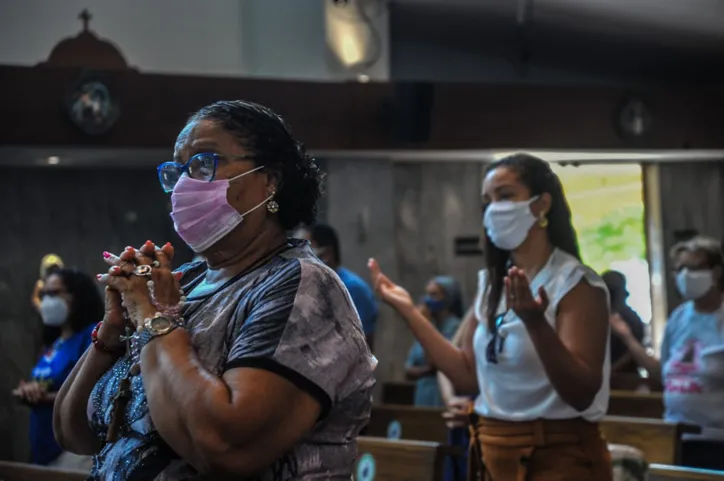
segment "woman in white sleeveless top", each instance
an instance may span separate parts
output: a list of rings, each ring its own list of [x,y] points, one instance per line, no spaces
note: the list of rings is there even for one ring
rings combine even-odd
[[[469,473],[470,479],[501,481],[543,481],[553,479],[561,481],[602,481],[611,479],[610,455],[597,427],[608,405],[609,350],[608,295],[604,283],[593,271],[581,263],[570,213],[560,182],[546,162],[526,154],[515,154],[489,166],[483,185],[486,269],[480,272],[478,297],[466,320],[463,348],[459,349],[446,340],[416,309],[413,301],[405,289],[394,284],[382,273],[374,260],[370,260],[371,273],[377,293],[403,317],[434,365],[450,379],[458,393],[478,393],[472,418],[471,460],[476,461]]]

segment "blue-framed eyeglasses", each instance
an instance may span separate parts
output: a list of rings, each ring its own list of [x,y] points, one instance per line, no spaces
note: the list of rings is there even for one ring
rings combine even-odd
[[[165,162],[159,165],[157,169],[159,180],[163,189],[167,193],[172,192],[176,184],[184,173],[188,173],[190,178],[209,182],[214,181],[219,161],[222,158],[242,160],[252,160],[258,157],[250,155],[236,156],[231,156],[212,153],[200,153],[193,156],[184,164],[176,162]]]
[[[488,363],[494,364],[498,364],[498,354],[502,352],[505,337],[500,335],[499,331],[505,319],[506,311],[495,318],[492,331],[492,335],[486,349],[486,359]]]

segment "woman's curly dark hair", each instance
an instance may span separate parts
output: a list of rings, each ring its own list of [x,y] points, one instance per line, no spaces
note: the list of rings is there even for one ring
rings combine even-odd
[[[59,276],[65,288],[66,292],[72,296],[72,301],[70,306],[67,320],[74,332],[78,332],[91,324],[95,324],[102,320],[105,313],[104,302],[97,285],[96,281],[86,274],[75,269],[62,268],[49,274]]]
[[[264,165],[278,172],[281,178],[275,198],[280,207],[277,216],[282,227],[286,230],[292,229],[300,224],[311,225],[316,221],[318,201],[322,191],[323,176],[314,158],[306,153],[304,145],[295,139],[289,127],[282,118],[267,107],[247,101],[237,100],[233,101],[220,101],[204,107],[190,117],[189,122],[201,120],[211,120],[220,124],[223,128],[236,137],[243,147],[256,156],[255,164]]]

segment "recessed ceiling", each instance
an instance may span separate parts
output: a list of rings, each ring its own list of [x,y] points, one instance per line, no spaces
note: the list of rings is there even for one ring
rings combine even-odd
[[[568,28],[631,36],[651,37],[674,44],[688,43],[697,48],[707,48],[724,49],[724,3],[720,0],[699,0],[679,1],[657,0],[460,0],[392,0],[390,4],[408,6],[417,9],[436,9],[445,10],[455,15],[474,20],[481,20],[488,16],[509,18],[515,22],[517,13],[523,4],[529,5],[534,23],[564,25]]]
[[[390,29],[394,61],[395,45],[401,42],[422,48],[444,48],[449,51],[465,52],[473,59],[477,54],[480,61],[497,58],[507,62],[525,61],[537,67],[583,72],[597,76],[610,75],[619,79],[646,80],[653,83],[718,83],[724,79],[724,1],[718,0],[584,0],[390,0]],[[525,28],[520,25],[520,4],[532,5]]]

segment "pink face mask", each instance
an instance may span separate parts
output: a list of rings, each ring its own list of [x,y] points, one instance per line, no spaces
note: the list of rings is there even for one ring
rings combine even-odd
[[[260,166],[230,179],[217,180],[211,182],[193,179],[187,175],[183,175],[174,187],[171,197],[172,201],[172,211],[171,215],[176,232],[195,252],[199,253],[207,250],[236,228],[243,220],[246,215],[260,207],[270,200],[272,195],[242,215],[227,202],[227,192],[230,182],[259,170],[265,166]]]

